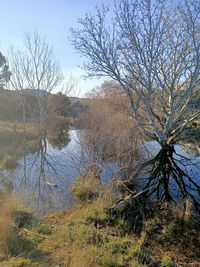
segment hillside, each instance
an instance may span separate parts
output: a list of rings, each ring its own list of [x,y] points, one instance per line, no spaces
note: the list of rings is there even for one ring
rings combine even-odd
[[[16,121],[22,121],[22,104],[23,98],[22,92],[23,91],[18,91],[2,89],[0,91],[0,120],[13,122]],[[37,105],[37,101],[38,93],[39,91],[39,97],[43,98],[47,96],[47,99],[51,99],[56,94],[52,94],[47,92],[43,90],[37,90],[25,89],[23,93],[25,93],[26,101],[26,119],[31,119],[32,117],[32,113],[37,112],[38,108],[36,107]],[[89,100],[85,98],[73,97],[68,97],[69,102],[69,106],[66,106],[66,110],[68,110],[69,117],[75,118],[79,117],[79,115],[87,110],[87,104]]]

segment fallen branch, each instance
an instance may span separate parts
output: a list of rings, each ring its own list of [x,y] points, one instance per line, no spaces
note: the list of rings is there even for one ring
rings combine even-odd
[[[24,227],[23,231],[28,233],[31,234],[41,237],[45,238],[49,238],[49,237],[44,235],[33,232],[25,228]]]

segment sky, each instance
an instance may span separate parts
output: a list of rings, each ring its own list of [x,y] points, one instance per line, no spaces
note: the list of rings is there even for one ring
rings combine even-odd
[[[44,36],[49,44],[53,45],[54,53],[57,60],[59,60],[65,74],[69,76],[73,76],[77,82],[77,88],[80,96],[83,96],[88,91],[96,86],[101,84],[103,80],[93,79],[89,79],[85,81],[82,77],[84,73],[79,66],[82,64],[84,59],[79,56],[74,50],[69,39],[70,34],[69,29],[71,27],[77,27],[77,17],[83,17],[87,13],[95,13],[95,6],[103,3],[108,4],[113,0],[35,0],[0,0],[1,15],[0,16],[0,30],[1,34],[0,39],[0,50],[6,57],[11,45],[19,48],[23,46],[23,37],[26,31],[32,33],[37,30],[40,36]]]

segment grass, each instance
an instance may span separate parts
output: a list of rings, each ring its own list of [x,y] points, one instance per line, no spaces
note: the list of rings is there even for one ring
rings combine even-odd
[[[1,266],[12,266],[16,267],[29,266],[40,266],[40,259],[45,257],[45,254],[37,248],[38,243],[42,241],[42,238],[39,233],[36,239],[34,231],[36,220],[33,219],[31,213],[21,209],[20,201],[15,197],[10,194],[3,193],[5,194],[1,194],[0,209],[0,261],[3,265]],[[34,238],[27,233],[34,233]],[[26,229],[30,228],[31,230]]]
[[[200,263],[200,253],[199,249],[200,245],[200,234],[199,227],[200,225],[199,218],[195,218],[191,216],[191,211],[189,214],[188,210],[181,212],[181,205],[177,206],[173,205],[171,206],[157,211],[152,218],[146,221],[143,231],[141,239],[142,244],[146,251],[150,251],[150,254],[153,259],[160,262],[160,266],[171,267],[169,266],[174,266],[173,263],[191,264]]]
[[[113,220],[109,217],[106,211],[113,201],[113,197],[111,192],[112,188],[109,186],[99,185],[99,193],[97,198],[84,202],[79,202],[73,209],[67,212],[61,211],[50,215],[38,223],[32,219],[28,220],[25,212],[17,210],[17,206],[15,206],[7,212],[10,224],[5,224],[10,227],[5,232],[5,237],[2,246],[2,255],[0,258],[0,262],[6,266],[20,267],[23,266],[38,266],[42,267],[53,266],[89,267],[108,266],[113,267],[122,266],[127,263],[134,264],[133,266],[141,266],[138,264],[136,265],[137,260],[136,256],[139,248],[133,236],[123,236],[120,227],[121,223],[117,219]],[[19,223],[19,216],[24,223]],[[9,210],[7,207],[5,210]]]
[[[93,174],[92,173],[84,177],[78,177],[76,183],[73,185],[71,190],[73,194],[77,197],[78,200],[84,203],[86,201],[92,200],[96,198],[98,198],[97,197],[99,193],[100,183],[99,179],[95,178]]]
[[[138,251],[138,247],[132,236],[128,236],[122,237],[120,233],[120,229],[118,229],[113,221],[109,221],[109,219],[103,210],[103,205],[102,201],[99,208],[97,199],[92,203],[90,203],[85,206],[79,205],[66,215],[63,214],[59,228],[53,234],[50,238],[45,240],[40,244],[40,248],[48,252],[50,250],[52,256],[50,266],[53,266],[57,264],[63,266],[73,266],[80,267],[85,266],[89,267],[98,266],[122,266],[127,262],[131,264],[132,261],[136,262],[136,256]],[[106,208],[108,204],[104,203],[104,208]]]
[[[124,218],[112,218],[108,215],[107,210],[115,200],[113,197],[112,186],[99,184],[99,189],[98,196],[92,199],[90,197],[84,201],[79,202],[69,211],[62,210],[52,214],[45,218],[39,221],[26,211],[20,211],[16,203],[17,202],[5,195],[1,202],[0,228],[1,240],[1,248],[0,265],[4,266],[21,267],[25,266],[36,267],[53,267],[57,266],[68,267],[132,267],[152,266],[169,267],[175,266],[174,263],[182,263],[183,266],[200,262],[200,239],[199,222],[193,219],[189,210],[189,204],[185,215],[180,206],[168,206],[158,208],[152,216],[146,220],[144,227],[140,235],[136,236],[132,233],[124,232]],[[94,189],[91,183],[92,192]]]

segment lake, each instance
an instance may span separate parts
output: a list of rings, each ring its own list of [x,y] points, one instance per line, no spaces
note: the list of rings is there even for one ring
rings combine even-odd
[[[13,192],[22,199],[25,206],[32,208],[34,212],[43,215],[51,211],[71,207],[75,201],[70,189],[77,177],[85,171],[85,167],[94,162],[94,158],[91,152],[82,147],[80,135],[82,134],[82,130],[69,130],[69,141],[63,148],[59,148],[47,142],[46,150],[39,148],[29,153],[25,153],[18,161],[18,164],[16,168],[12,170],[1,170],[1,189]],[[195,181],[199,182],[200,152],[199,146],[185,144],[181,146],[175,146],[176,153],[175,156],[176,160],[181,162],[187,172],[191,174]],[[142,154],[146,157],[150,158],[156,155],[161,147],[154,141],[149,142],[144,142],[141,145]],[[115,173],[118,168],[117,164],[111,163],[101,162],[103,169],[101,179],[106,182]],[[188,164],[189,160],[194,164]]]
[[[91,154],[86,155],[86,151],[83,150],[80,139],[81,130],[69,130],[69,143],[61,149],[59,149],[47,142],[47,147],[45,150],[41,149],[32,153],[25,153],[18,161],[17,169],[9,170],[1,170],[0,176],[1,178],[1,184],[2,190],[13,191],[24,202],[26,207],[31,207],[33,211],[39,214],[45,214],[52,211],[64,208],[70,208],[74,202],[74,198],[70,190],[76,178],[85,171],[85,167],[92,163],[93,159]],[[112,175],[113,172],[116,168],[115,164],[111,164],[104,164],[102,174],[102,180],[105,180]],[[84,161],[83,158],[83,153],[84,155]]]

